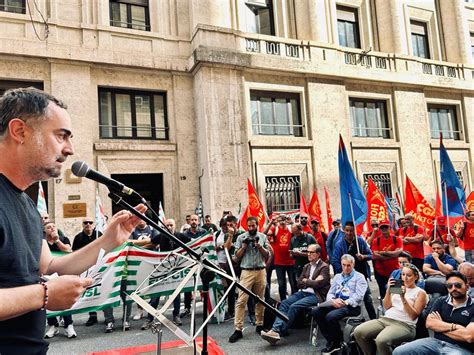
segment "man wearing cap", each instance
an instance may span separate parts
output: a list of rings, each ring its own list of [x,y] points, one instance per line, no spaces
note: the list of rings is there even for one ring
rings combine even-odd
[[[414,218],[410,213],[405,216],[405,226],[399,230],[399,235],[402,239],[404,251],[408,251],[412,257],[413,264],[420,270],[423,270],[424,250],[423,243],[426,238],[425,232],[424,228],[414,223]]]
[[[446,217],[442,216],[438,216],[440,217],[436,217],[436,230],[433,228],[429,233],[429,243],[435,240],[441,241],[444,245],[445,250],[449,255],[449,243],[452,242],[455,235],[455,231],[451,228],[449,228],[449,234],[448,232],[448,228],[446,225]]]
[[[328,238],[327,234],[322,231],[321,230],[320,225],[320,221],[317,217],[313,217],[311,220],[311,234],[315,237],[317,244],[321,246],[321,258],[324,262],[328,262],[328,257],[326,249],[326,243]]]
[[[372,240],[371,247],[373,255],[374,275],[378,285],[380,293],[380,296],[383,300],[386,290],[386,286],[392,272],[398,268],[398,257],[403,249],[403,245],[401,239],[392,234],[390,228],[390,221],[382,221],[380,224],[380,235]]]

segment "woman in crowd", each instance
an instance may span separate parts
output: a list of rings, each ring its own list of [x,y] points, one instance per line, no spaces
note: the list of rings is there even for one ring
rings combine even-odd
[[[402,267],[402,277],[403,283],[400,294],[396,293],[395,284],[395,279],[390,279],[387,285],[387,291],[383,301],[385,312],[384,316],[359,325],[355,330],[354,335],[358,344],[366,355],[372,355],[377,354],[381,355],[392,354],[392,346],[397,345],[414,339],[416,332],[416,323],[419,316],[425,307],[427,302],[427,296],[424,290],[416,286],[416,284],[420,277],[420,272],[414,265],[410,264]]]

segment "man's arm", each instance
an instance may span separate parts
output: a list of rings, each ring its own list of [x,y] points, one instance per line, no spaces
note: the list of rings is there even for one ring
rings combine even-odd
[[[439,258],[440,257],[434,257],[434,259],[437,265],[439,270],[442,274],[446,275],[453,270],[453,266],[448,264],[443,263]]]
[[[356,286],[355,291],[350,297],[347,301],[347,304],[352,306],[355,307],[361,304],[362,301],[367,290],[368,284],[362,274],[360,278],[359,276],[356,281]]]
[[[470,322],[470,323],[466,328],[461,325],[453,323],[448,323],[443,321],[439,313],[436,311],[428,315],[426,323],[426,327],[438,333],[443,333],[454,340],[459,341],[465,342],[472,343],[474,342],[474,322]]]
[[[328,265],[324,265],[321,269],[319,274],[314,281],[313,279],[312,281],[311,276],[310,274],[307,278],[307,279],[305,284],[310,287],[317,289],[325,286],[329,284],[330,282],[330,278],[329,267]]]
[[[444,275],[441,271],[435,270],[431,268],[431,264],[427,263],[424,263],[423,266],[423,272],[429,276],[442,275]]]
[[[140,219],[127,211],[123,210],[113,216],[110,223],[103,236],[75,252],[61,257],[53,258],[45,240],[43,246],[40,261],[40,274],[52,274],[56,272],[61,275],[78,275],[80,274],[96,263],[99,252],[102,249],[108,252],[127,241],[131,233],[135,229]],[[141,204],[136,207],[136,210],[142,213],[146,212],[146,207]]]

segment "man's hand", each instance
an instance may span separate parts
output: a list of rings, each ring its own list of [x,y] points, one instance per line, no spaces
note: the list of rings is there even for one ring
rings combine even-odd
[[[341,299],[339,298],[337,299],[333,299],[332,302],[334,307],[337,308],[341,308],[346,306],[345,302]]]
[[[77,300],[81,296],[85,289],[87,287],[92,284],[93,280],[90,278],[81,278],[77,276],[69,275],[65,275],[50,280],[47,282],[48,290],[48,299],[47,310],[62,310],[69,309]]]
[[[231,237],[232,236],[235,234],[235,229],[232,227],[228,227],[228,233]]]
[[[361,261],[365,259],[365,255],[359,254],[357,254],[356,257],[359,261]]]
[[[109,251],[118,246],[122,244],[128,240],[130,235],[137,226],[140,219],[128,211],[122,210],[114,215],[111,219],[110,223],[101,238],[104,243],[104,250]],[[134,208],[141,213],[144,213],[147,209],[146,205],[140,204]]]

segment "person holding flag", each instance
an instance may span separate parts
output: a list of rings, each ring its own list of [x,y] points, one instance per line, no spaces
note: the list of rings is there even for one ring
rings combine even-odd
[[[455,231],[451,228],[446,227],[446,217],[442,216],[437,216],[435,222],[435,227],[429,233],[429,243],[436,240],[441,241],[444,245],[445,250],[448,255],[450,255],[449,248],[449,244],[454,241],[455,243]]]
[[[425,232],[424,228],[414,223],[414,218],[410,213],[404,216],[405,222],[405,226],[399,232],[400,237],[402,238],[403,246],[403,250],[409,252],[412,257],[412,262],[419,270],[423,270],[424,254],[424,249],[423,244],[426,239]]]

